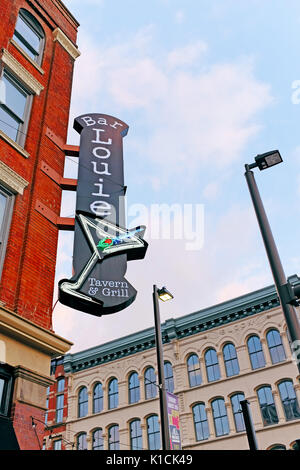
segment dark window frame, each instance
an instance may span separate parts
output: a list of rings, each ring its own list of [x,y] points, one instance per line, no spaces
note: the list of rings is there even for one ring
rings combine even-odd
[[[19,93],[23,94],[26,100],[24,108],[23,116],[21,117],[12,109],[5,103],[0,103],[0,108],[2,108],[6,114],[12,118],[16,123],[16,127],[14,127],[9,124],[0,121],[0,130],[5,134],[12,140],[17,144],[24,148],[29,122],[33,98],[33,94],[22,82],[18,77],[10,71],[4,67],[2,71],[1,78],[5,77],[10,83]],[[3,128],[3,124],[13,128],[17,131],[15,139],[9,135]]]
[[[199,403],[196,403],[192,408],[193,418],[195,433],[196,441],[198,442],[209,439],[210,435],[209,425],[206,410],[205,404],[203,402]],[[205,420],[200,418],[203,418],[203,414],[205,414]],[[196,419],[199,417],[200,419]]]
[[[24,8],[20,8],[14,30],[13,38],[22,49],[37,65],[41,66],[43,58],[45,45],[45,33],[40,23],[33,14]],[[30,31],[38,37],[39,41],[39,46],[37,51],[28,40],[17,29],[17,25],[19,18],[20,18]],[[35,55],[34,59],[29,54]],[[28,54],[27,49],[31,53]],[[25,46],[26,50],[25,48],[21,46]]]

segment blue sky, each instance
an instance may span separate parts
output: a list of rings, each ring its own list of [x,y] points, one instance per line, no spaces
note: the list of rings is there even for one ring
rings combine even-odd
[[[300,171],[300,92],[299,48],[300,4],[292,0],[245,0],[241,2],[234,0],[154,0],[150,1],[64,0],[67,6],[80,23],[78,42],[81,55],[75,63],[68,143],[78,144],[80,136],[71,128],[75,116],[92,112],[104,113],[117,117],[129,125],[129,131],[124,140],[125,185],[127,183],[128,227],[137,221],[133,210],[138,204],[149,209],[154,204],[202,205],[204,211],[203,244],[199,250],[186,250],[186,240],[153,238],[155,223],[147,227],[146,238],[150,244],[145,260],[129,262],[126,278],[138,289],[137,301],[124,311],[101,318],[96,318],[57,304],[54,310],[53,321],[56,333],[74,342],[73,351],[87,348],[153,325],[152,284],[165,285],[174,293],[174,300],[161,306],[162,320],[183,315],[268,285],[273,282],[244,177],[244,164],[252,162],[256,154],[279,148],[285,163],[264,172],[255,173],[287,276],[300,272],[299,225]],[[59,278],[72,276],[72,233],[61,232],[59,240],[56,283]],[[74,195],[64,192],[62,215],[74,215]],[[76,176],[77,163],[67,158],[65,176]],[[141,224],[146,222],[140,213]]]

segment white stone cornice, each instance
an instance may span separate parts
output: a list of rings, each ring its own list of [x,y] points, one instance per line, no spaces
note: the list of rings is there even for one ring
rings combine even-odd
[[[6,68],[12,72],[33,94],[39,95],[44,88],[42,84],[24,67],[5,49],[3,47],[2,52],[1,61],[5,64]]]
[[[80,56],[80,52],[74,43],[58,28],[56,28],[53,32],[53,39],[54,41],[58,41],[74,60],[78,57]]]
[[[0,160],[0,181],[2,182],[11,189],[16,192],[22,195],[25,188],[29,183],[12,169],[2,162]]]

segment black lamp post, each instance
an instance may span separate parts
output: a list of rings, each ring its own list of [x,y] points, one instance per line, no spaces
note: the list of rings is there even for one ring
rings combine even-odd
[[[282,162],[281,154],[277,150],[255,156],[255,163],[245,166],[246,171],[245,175],[257,218],[272,272],[275,284],[285,318],[290,337],[292,343],[300,340],[300,326],[295,308],[293,307],[298,305],[297,292],[287,280],[283,269],[277,249],[258,189],[255,181],[254,174],[251,169],[257,167],[261,170],[266,169]],[[298,363],[298,369],[300,372],[300,364]]]
[[[162,450],[170,450],[170,439],[168,417],[166,393],[164,369],[163,350],[162,341],[161,326],[159,304],[158,299],[161,299],[163,301],[171,300],[174,296],[164,287],[159,290],[155,284],[153,287],[153,302],[154,310],[155,328],[156,346],[157,358],[159,398],[160,406],[161,435],[162,441]]]

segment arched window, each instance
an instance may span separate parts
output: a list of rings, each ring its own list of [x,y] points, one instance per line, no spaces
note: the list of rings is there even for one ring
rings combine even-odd
[[[223,398],[220,398],[216,399],[211,403],[214,422],[215,428],[216,437],[224,435],[229,434],[229,426],[227,413],[225,403]]]
[[[159,450],[161,445],[160,438],[160,430],[159,426],[158,417],[157,415],[152,415],[147,418],[147,426],[148,446],[149,450]]]
[[[273,364],[284,361],[286,357],[285,353],[280,334],[276,329],[273,329],[268,332],[266,337],[270,353],[271,359]]]
[[[190,387],[193,387],[201,384],[202,382],[201,372],[200,367],[199,359],[197,355],[195,354],[191,354],[188,359],[187,362],[187,368],[189,380],[189,383]]]
[[[204,403],[199,403],[195,405],[194,405],[192,409],[193,413],[193,417],[195,429],[196,441],[199,441],[204,440],[209,438],[209,428],[208,423],[207,416]]]
[[[78,399],[78,418],[86,416],[88,413],[88,394],[87,389],[86,387],[82,387],[79,392]]]
[[[137,419],[130,422],[130,442],[131,450],[143,450],[142,435],[141,420]]]
[[[146,399],[155,398],[157,393],[156,378],[155,372],[153,367],[149,367],[145,372],[144,378],[145,390],[145,397]]]
[[[286,446],[281,444],[276,444],[272,446],[267,450],[286,450]]]
[[[271,388],[270,386],[262,386],[257,392],[259,402],[264,426],[270,425],[278,423],[278,417]]]
[[[80,433],[77,437],[77,450],[87,450],[87,437],[86,433]]]
[[[265,359],[263,351],[261,342],[258,336],[254,335],[249,338],[247,342],[249,355],[251,363],[252,369],[255,369],[260,368],[265,366]]]
[[[129,397],[129,403],[137,403],[140,399],[140,385],[138,375],[136,372],[134,372],[130,374],[128,383]]]
[[[240,371],[235,347],[232,343],[228,343],[224,346],[223,351],[223,355],[226,372],[227,377],[238,375]]]
[[[56,423],[61,423],[63,420],[64,399],[64,397],[65,379],[60,377],[57,381],[57,386],[56,405]]]
[[[298,402],[294,388],[291,380],[286,380],[279,383],[278,387],[280,394],[282,404],[284,409],[285,415],[287,421],[300,418],[300,411]]]
[[[165,380],[166,390],[171,393],[173,393],[174,389],[174,385],[173,372],[172,366],[170,362],[166,361],[164,364],[164,370]]]
[[[93,413],[98,413],[102,411],[103,409],[103,388],[101,383],[99,382],[94,386],[93,391]]]
[[[92,449],[95,450],[102,450],[104,449],[104,445],[103,432],[101,428],[99,428],[94,431],[92,435]]]
[[[115,378],[114,378],[110,380],[108,387],[108,408],[111,409],[118,407],[118,380]]]
[[[24,9],[20,9],[14,32],[13,39],[25,52],[28,56],[40,65],[42,60],[42,56],[44,45],[44,39],[45,37],[44,32],[41,26],[34,16],[28,11]]]
[[[231,396],[231,403],[235,424],[236,430],[237,432],[241,432],[245,430],[245,425],[241,407],[240,402],[241,401],[245,399],[245,397],[243,393],[237,393]]]
[[[204,357],[206,366],[207,376],[208,382],[210,382],[215,381],[220,379],[220,372],[217,354],[216,352],[213,348],[209,348],[206,352]]]
[[[119,426],[117,425],[113,425],[109,427],[108,432],[108,446],[109,450],[119,450],[120,446],[119,437]]]

